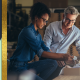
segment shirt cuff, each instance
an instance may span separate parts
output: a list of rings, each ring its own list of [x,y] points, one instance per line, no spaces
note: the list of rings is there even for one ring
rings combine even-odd
[[[40,58],[44,50],[42,49],[40,49],[37,54],[39,58]]]
[[[47,52],[51,52],[49,49]]]

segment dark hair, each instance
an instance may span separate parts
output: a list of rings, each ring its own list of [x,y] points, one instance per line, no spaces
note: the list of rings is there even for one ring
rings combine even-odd
[[[40,2],[35,3],[31,8],[30,15],[32,22],[35,18],[36,15],[39,19],[43,14],[47,13],[49,16],[50,17],[51,16],[49,8],[44,4]]]

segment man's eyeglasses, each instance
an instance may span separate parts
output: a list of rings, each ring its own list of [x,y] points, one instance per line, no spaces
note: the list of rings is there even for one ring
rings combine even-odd
[[[43,21],[44,23],[48,23],[49,22],[45,20],[47,19],[42,18],[40,18],[44,20]]]
[[[77,22],[75,21],[77,20],[71,20],[68,18],[65,19],[66,22],[70,22],[71,21],[73,23]]]

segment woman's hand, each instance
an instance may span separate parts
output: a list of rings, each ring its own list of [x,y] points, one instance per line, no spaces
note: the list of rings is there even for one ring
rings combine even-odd
[[[74,56],[72,56],[68,54],[63,54],[63,59],[66,61],[73,61]]]

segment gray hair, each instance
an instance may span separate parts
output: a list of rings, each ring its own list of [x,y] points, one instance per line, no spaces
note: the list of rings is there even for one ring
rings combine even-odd
[[[72,6],[68,6],[64,11],[64,16],[66,16],[66,14],[73,14],[78,16],[79,14],[78,10],[74,7]]]

